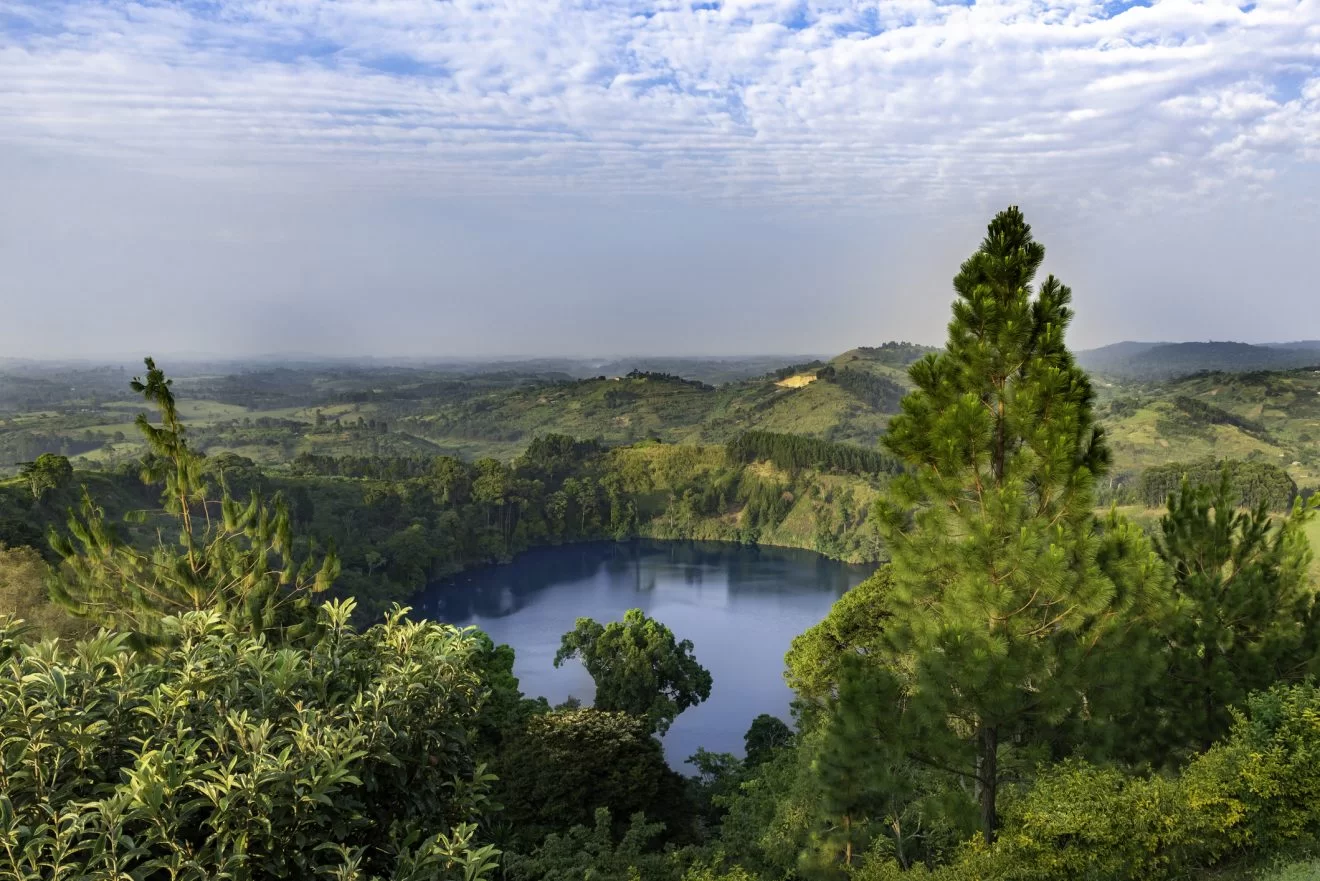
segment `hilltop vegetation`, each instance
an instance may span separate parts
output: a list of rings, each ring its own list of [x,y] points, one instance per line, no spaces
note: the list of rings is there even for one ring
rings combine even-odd
[[[678,444],[723,445],[749,429],[797,435],[875,449],[908,384],[905,366],[930,349],[898,343],[852,350],[827,361],[801,362],[718,386],[675,373],[626,372],[616,377],[575,379],[565,374],[522,372],[505,363],[501,371],[457,373],[424,368],[298,367],[180,378],[181,407],[199,449],[214,457],[231,452],[268,471],[281,471],[302,456],[414,459],[453,456],[472,461],[489,455],[510,462],[538,436],[560,434],[614,446],[657,440]],[[1100,419],[1109,435],[1115,460],[1100,499],[1138,503],[1137,487],[1145,470],[1175,461],[1238,460],[1280,467],[1302,491],[1320,486],[1320,374],[1310,368],[1279,371],[1213,372],[1153,382],[1102,376],[1097,383]],[[18,464],[48,452],[68,456],[76,468],[109,468],[135,462],[143,449],[131,422],[137,406],[124,393],[127,374],[118,369],[48,373],[44,380],[27,373],[0,378],[7,407],[0,407],[0,473],[17,474]],[[812,379],[796,388],[779,385],[786,376]]]
[[[221,375],[186,375],[176,380],[197,448],[210,455],[231,452],[263,465],[283,465],[298,455],[421,456],[445,455],[514,457],[538,435],[563,434],[617,445],[653,439],[670,442],[723,444],[742,432],[754,428],[875,446],[906,385],[903,367],[926,350],[916,345],[888,344],[794,367],[824,379],[795,389],[779,385],[776,370],[716,386],[687,374],[631,368],[618,374],[584,378],[514,369],[461,373],[425,368],[297,367],[266,368]],[[131,425],[137,406],[125,393],[127,376],[121,368],[70,371],[51,368],[34,381],[35,367],[21,374],[0,374],[0,389],[8,390],[0,403],[0,473],[45,452],[68,456],[83,468],[133,461],[142,448]],[[751,360],[744,369],[761,369],[763,362]],[[697,376],[709,374],[695,361]]]
[[[1278,372],[1208,373],[1153,384],[1135,383],[1102,387],[1104,422],[1115,455],[1115,483],[1133,483],[1146,470],[1174,460],[1232,459],[1271,465],[1284,470],[1301,489],[1320,487],[1320,370],[1304,369]]]

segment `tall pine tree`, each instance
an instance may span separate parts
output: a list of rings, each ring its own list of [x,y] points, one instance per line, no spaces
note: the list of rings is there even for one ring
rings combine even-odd
[[[1032,289],[1045,252],[1015,206],[996,215],[979,250],[963,264],[953,283],[957,294],[945,350],[915,363],[909,370],[915,387],[890,425],[886,444],[908,467],[876,515],[892,560],[884,626],[888,672],[903,684],[902,712],[912,715],[905,727],[923,732],[909,752],[915,760],[950,773],[973,788],[980,807],[980,826],[987,842],[995,837],[1002,751],[1048,739],[1047,731],[1086,710],[1086,680],[1097,645],[1135,598],[1115,585],[1096,562],[1101,540],[1093,512],[1092,483],[1108,466],[1109,454],[1094,417],[1092,387],[1064,344],[1071,313],[1071,291],[1051,275]]]

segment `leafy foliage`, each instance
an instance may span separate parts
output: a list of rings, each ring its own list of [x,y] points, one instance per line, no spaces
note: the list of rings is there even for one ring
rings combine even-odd
[[[609,808],[597,808],[592,826],[576,825],[565,832],[550,834],[529,856],[511,855],[508,861],[507,874],[511,881],[580,881],[587,878],[596,881],[632,881],[639,878],[678,881],[678,864],[669,856],[658,851],[657,840],[664,830],[663,824],[647,822],[643,813],[635,814],[621,837],[616,842],[615,827]]]
[[[476,827],[490,807],[484,794],[490,780],[471,752],[469,728],[482,700],[483,684],[470,663],[474,640],[451,627],[404,622],[402,610],[362,634],[348,626],[349,605],[331,605],[322,610],[325,638],[306,648],[276,647],[212,611],[199,611],[164,620],[168,648],[156,659],[134,654],[125,636],[103,633],[62,652],[52,644],[16,644],[13,624],[0,624],[0,651],[6,671],[0,678],[0,875],[21,879],[76,877],[269,878],[297,877],[471,879],[488,876],[496,854],[476,844]]]
[[[659,742],[651,736],[644,721],[627,714],[587,708],[532,715],[510,736],[498,754],[493,769],[498,776],[497,797],[504,806],[502,821],[510,825],[515,840],[527,847],[540,842],[547,834],[568,832],[572,826],[592,824],[598,809],[609,809],[620,819],[640,812],[669,821],[672,830],[679,835],[688,822],[682,779],[667,767]]]
[[[834,695],[843,674],[843,667],[851,657],[872,657],[883,648],[882,638],[884,619],[888,616],[883,602],[890,587],[890,568],[882,567],[873,575],[843,595],[834,605],[825,619],[795,638],[786,657],[786,678],[800,700],[821,705]]]
[[[648,731],[663,734],[682,711],[707,699],[710,695],[712,680],[709,672],[692,657],[693,644],[687,640],[678,641],[668,627],[644,614],[639,608],[626,611],[623,621],[602,625],[589,618],[579,618],[574,630],[564,635],[554,661],[557,667],[568,659],[580,657],[595,683],[595,707],[607,711],[622,711],[644,721]]]

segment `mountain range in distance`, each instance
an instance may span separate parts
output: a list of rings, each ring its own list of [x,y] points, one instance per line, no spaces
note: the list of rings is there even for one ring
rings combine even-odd
[[[821,354],[712,355],[579,357],[564,356],[416,357],[333,357],[291,353],[250,357],[209,355],[176,356],[165,358],[179,377],[230,374],[269,369],[303,370],[331,368],[381,370],[425,370],[471,376],[504,373],[535,374],[545,378],[582,379],[601,375],[616,376],[635,370],[666,373],[715,385],[746,380],[775,372],[786,365],[830,362],[830,356]],[[1320,339],[1255,344],[1233,341],[1124,341],[1077,352],[1078,363],[1092,373],[1130,380],[1160,380],[1204,372],[1234,373],[1320,367]],[[0,357],[0,371],[11,379],[40,377],[52,370],[102,372],[108,367],[129,371],[141,368],[137,359],[17,359]],[[936,348],[906,343],[888,343],[880,347],[863,347],[844,354],[861,353],[864,361],[873,359],[866,353],[888,356],[904,353],[905,359],[880,358],[898,368]]]
[[[1125,341],[1077,353],[1077,361],[1089,371],[1129,379],[1161,379],[1210,371],[1237,373],[1264,370],[1284,370],[1320,366],[1320,339],[1289,342],[1257,344],[1229,341],[1185,342],[1147,342]]]

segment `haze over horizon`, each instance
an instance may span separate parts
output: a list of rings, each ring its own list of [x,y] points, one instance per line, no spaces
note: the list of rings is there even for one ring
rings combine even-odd
[[[70,357],[130,352],[413,357],[828,353],[895,339],[941,343],[957,264],[975,249],[994,210],[1019,203],[1048,251],[1046,267],[1074,289],[1077,319],[1069,342],[1082,349],[1126,339],[1286,341],[1320,337],[1311,257],[1320,235],[1320,1],[1242,2],[820,2],[498,2],[411,0],[182,0],[0,0],[0,357]]]
[[[175,351],[147,348],[141,352],[121,351],[93,352],[70,355],[20,356],[0,355],[0,362],[43,364],[81,364],[91,366],[121,366],[137,370],[146,354],[162,364],[178,367],[197,365],[235,363],[239,364],[364,363],[377,362],[382,365],[421,365],[472,364],[481,365],[563,361],[578,364],[595,362],[617,368],[619,362],[676,360],[736,362],[761,358],[780,358],[784,367],[794,359],[831,358],[857,348],[891,342],[907,342],[937,348],[942,347],[943,341],[899,340],[876,340],[832,350],[770,351],[722,352],[718,351],[677,353],[662,350],[606,352],[587,351],[550,354],[539,352],[479,352],[468,355],[406,355],[383,353],[343,354],[290,351],[271,351],[242,354],[201,351]],[[1238,343],[1242,340],[1207,340],[1151,341],[1121,340],[1076,350],[1082,354],[1122,344],[1154,345],[1193,343]],[[1320,340],[1300,339],[1296,340],[1258,340],[1248,345],[1286,347],[1290,344],[1304,344],[1306,349],[1317,348]]]

